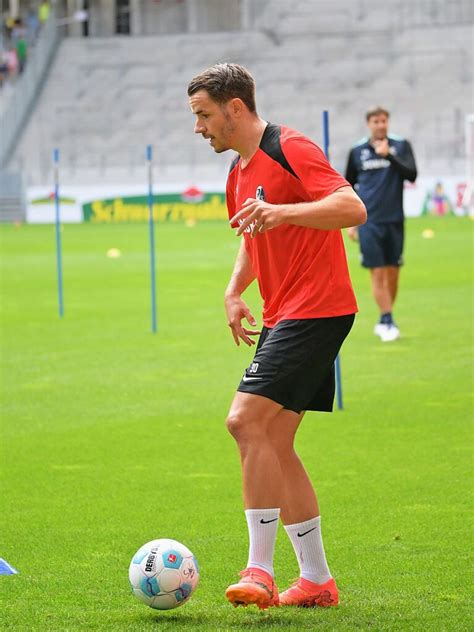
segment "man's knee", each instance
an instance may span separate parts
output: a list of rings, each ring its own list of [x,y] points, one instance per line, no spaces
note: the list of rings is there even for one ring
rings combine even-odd
[[[401,268],[393,266],[389,266],[391,267],[387,267],[387,276],[390,282],[393,283],[397,283],[399,278],[400,269]]]
[[[386,283],[386,268],[372,268],[371,271],[372,280],[372,284],[374,288],[383,288]]]
[[[244,444],[263,436],[263,433],[259,423],[249,413],[242,409],[238,410],[231,410],[226,420],[226,425],[229,432],[239,444]]]
[[[244,423],[242,416],[238,413],[230,411],[227,417],[226,421],[226,425],[227,429],[232,436],[236,439],[240,433],[242,427]]]

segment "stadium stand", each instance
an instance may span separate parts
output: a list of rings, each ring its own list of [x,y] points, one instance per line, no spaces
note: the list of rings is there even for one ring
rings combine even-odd
[[[464,173],[464,119],[472,108],[472,35],[474,19],[474,5],[466,0],[399,2],[307,0],[261,0],[242,19],[242,31],[219,31],[219,22],[210,25],[210,32],[104,37],[65,37],[61,42],[31,114],[7,162],[9,169],[24,174],[27,185],[40,184],[51,180],[51,148],[60,147],[63,179],[69,183],[132,182],[144,170],[144,146],[151,142],[155,147],[159,177],[168,180],[223,179],[231,156],[216,157],[206,144],[192,134],[193,118],[188,109],[186,93],[187,80],[208,65],[222,61],[235,61],[248,67],[256,77],[260,114],[266,119],[291,125],[321,142],[321,110],[329,109],[331,117],[331,155],[334,165],[343,170],[349,146],[365,133],[364,114],[367,106],[380,102],[392,111],[392,130],[407,136],[413,143],[421,172],[449,174]],[[181,14],[173,13],[171,33],[180,28]],[[149,34],[150,22],[142,14],[143,31]]]

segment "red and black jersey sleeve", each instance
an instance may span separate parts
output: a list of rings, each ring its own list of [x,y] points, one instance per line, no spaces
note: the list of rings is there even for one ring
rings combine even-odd
[[[283,153],[292,170],[300,181],[311,199],[316,201],[322,199],[342,187],[351,185],[330,165],[321,149],[309,139],[301,135],[286,134],[286,129],[282,127],[281,144]]]

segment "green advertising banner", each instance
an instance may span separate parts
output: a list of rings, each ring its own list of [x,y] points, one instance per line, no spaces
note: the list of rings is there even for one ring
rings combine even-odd
[[[227,219],[227,210],[224,192],[200,192],[188,191],[184,193],[162,194],[153,195],[153,214],[155,221],[164,222],[171,222],[207,220],[222,220]],[[82,208],[84,221],[95,223],[141,222],[148,220],[148,195],[137,195],[94,200],[83,204]]]

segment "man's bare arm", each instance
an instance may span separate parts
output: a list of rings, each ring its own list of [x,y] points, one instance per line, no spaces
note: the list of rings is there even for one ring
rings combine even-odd
[[[252,199],[248,199],[237,214],[231,219],[231,224],[241,221],[236,234],[241,235],[247,227],[253,224],[252,235],[269,230],[284,223],[323,230],[332,230],[359,225],[365,223],[367,216],[365,206],[351,187],[345,186],[319,201],[290,204],[273,205],[263,201]]]
[[[249,346],[254,345],[255,341],[250,336],[260,335],[260,331],[251,330],[243,327],[241,321],[245,318],[253,327],[257,324],[247,305],[241,297],[243,293],[256,277],[246,250],[243,238],[231,277],[225,293],[225,307],[228,323],[236,344],[240,346],[240,340],[242,340]]]

